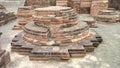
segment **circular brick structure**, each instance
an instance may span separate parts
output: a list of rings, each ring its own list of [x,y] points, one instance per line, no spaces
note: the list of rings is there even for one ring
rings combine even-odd
[[[42,60],[69,60],[71,56],[72,57],[78,57],[85,56],[87,52],[91,52],[94,51],[94,48],[99,46],[98,45],[102,42],[102,40],[101,36],[97,35],[96,32],[89,30],[89,26],[84,22],[79,21],[79,20],[76,13],[69,7],[51,6],[50,7],[40,8],[35,9],[34,15],[33,16],[33,20],[34,22],[29,23],[24,27],[24,31],[17,35],[15,37],[12,41],[12,48],[11,46],[12,51],[18,52],[20,54],[29,55],[30,60],[37,60],[35,61]]]
[[[116,23],[120,21],[120,14],[116,11],[114,10],[116,9],[110,8],[106,10],[102,10],[95,16],[95,20],[99,22],[112,23]]]

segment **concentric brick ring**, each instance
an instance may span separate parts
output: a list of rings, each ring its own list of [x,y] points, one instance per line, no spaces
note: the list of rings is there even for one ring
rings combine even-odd
[[[37,60],[35,61],[42,60],[68,60],[72,57],[78,57],[85,56],[87,52],[91,52],[94,51],[94,48],[99,46],[98,45],[102,42],[102,37],[98,35],[97,34],[95,31],[92,31],[90,30],[88,25],[84,22],[82,22],[77,19],[77,23],[75,22],[73,22],[77,24],[73,24],[70,26],[62,27],[58,27],[59,23],[58,24],[53,21],[54,20],[48,19],[50,14],[55,14],[57,17],[56,13],[57,14],[63,19],[65,18],[61,16],[64,14],[66,17],[66,19],[73,20],[73,18],[71,18],[74,13],[74,12],[69,10],[71,9],[67,7],[59,7],[57,6],[55,7],[51,6],[53,7],[48,7],[43,9],[43,8],[35,10],[35,15],[38,17],[46,17],[47,15],[47,18],[42,21],[50,20],[48,21],[50,22],[46,22],[46,24],[39,22],[39,23],[41,26],[35,24],[36,21],[33,22],[26,25],[24,29],[24,31],[17,35],[15,37],[12,41],[12,45],[11,50],[20,54],[28,55],[31,61],[32,60]],[[67,24],[63,22],[65,21],[61,21],[61,24]],[[64,10],[64,12],[62,11],[60,10]],[[42,20],[40,19],[39,19],[40,21]],[[54,22],[55,24],[52,23]],[[43,11],[44,9],[44,13]],[[48,12],[49,11],[51,12]],[[68,13],[65,13],[66,12]],[[50,24],[47,24],[48,23]]]

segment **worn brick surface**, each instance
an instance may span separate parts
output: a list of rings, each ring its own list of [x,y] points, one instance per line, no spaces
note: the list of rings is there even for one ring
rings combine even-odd
[[[119,13],[115,11],[115,10],[110,8],[110,9],[100,11],[95,17],[96,21],[108,23],[118,23],[120,21],[120,17]]]
[[[16,17],[14,13],[12,12],[8,12],[4,6],[0,5],[0,26],[4,25],[5,24],[9,23],[9,21],[11,21],[15,19],[16,19]]]
[[[120,10],[120,0],[109,0],[109,7],[116,8],[114,9]]]
[[[97,14],[100,10],[107,9],[108,7],[108,0],[70,0],[62,1],[64,0],[60,0],[56,1],[57,4],[55,5],[57,5],[66,6],[67,3],[67,7],[68,6],[72,7],[76,12],[81,13],[85,13],[93,15]],[[67,1],[68,2],[66,2],[66,1]],[[64,5],[63,5],[63,4],[64,4]]]
[[[33,22],[26,24],[23,30],[24,30],[23,32],[18,35],[16,35],[14,39],[12,41],[12,48],[11,46],[12,51],[17,52],[20,54],[25,55],[29,55],[30,60],[36,60],[34,61],[43,60],[69,60],[71,56],[72,57],[81,57],[85,56],[87,52],[91,52],[95,50],[93,49],[99,45],[99,42],[101,38],[100,37],[98,42],[98,40],[94,34],[91,33],[93,32],[89,30],[89,25],[88,27],[87,23],[79,21],[77,14],[74,10],[69,7],[53,6],[49,6],[51,7],[37,8],[34,11],[33,17]],[[94,41],[91,41],[95,39],[95,43]],[[94,31],[93,33],[95,33]]]

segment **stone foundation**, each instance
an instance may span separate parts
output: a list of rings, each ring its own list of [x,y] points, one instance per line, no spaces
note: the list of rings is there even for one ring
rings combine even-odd
[[[16,52],[22,55],[29,55],[31,61],[32,60],[38,61],[41,60],[69,60],[71,56],[72,57],[83,57],[89,52],[93,52],[96,47],[98,47],[99,44],[103,41],[101,37],[102,36],[96,35],[91,35],[91,36],[86,38],[75,44],[74,42],[72,47],[71,43],[70,45],[64,45],[66,46],[62,45],[62,46],[58,44],[51,46],[49,44],[49,46],[41,44],[41,45],[38,44],[33,42],[33,44],[30,43],[32,42],[24,42],[27,41],[23,38],[22,37],[22,33],[21,33],[17,35],[16,36],[12,41],[12,51]]]
[[[95,50],[93,49],[99,46],[98,45],[102,42],[102,40],[101,36],[97,36],[96,32],[89,30],[89,26],[84,22],[79,21],[78,17],[75,11],[69,7],[51,6],[50,7],[40,8],[36,8],[33,15],[33,22],[31,23],[26,24],[23,30],[25,30],[24,31],[17,35],[15,37],[12,41],[11,46],[12,46],[11,49],[13,51],[23,55],[28,55],[31,61],[32,60],[38,61],[41,60],[68,60],[72,57],[81,57],[85,56],[87,52],[91,52]]]

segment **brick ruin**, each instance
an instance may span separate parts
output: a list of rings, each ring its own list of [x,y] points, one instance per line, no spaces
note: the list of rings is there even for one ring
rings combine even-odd
[[[101,10],[109,8],[108,7],[108,0],[26,0],[24,5],[26,6],[24,7],[18,9],[18,17],[21,17],[18,19],[22,18],[21,19],[18,23],[18,25],[15,25],[13,29],[15,30],[22,29],[23,26],[24,28],[25,23],[24,25],[25,21],[27,24],[30,20],[31,22],[32,20],[31,21],[30,19],[32,16],[31,17],[29,16],[29,19],[28,18],[26,20],[25,15],[26,16],[28,17],[28,16],[26,14],[27,11],[28,13],[32,11],[33,9],[42,7],[55,6],[55,5],[58,6],[66,6],[67,8],[67,6],[71,7],[77,12],[82,14],[83,13],[88,14],[95,15]],[[26,8],[29,9],[27,6],[31,6],[31,10],[29,12],[28,10],[26,11],[25,7]],[[23,16],[19,16],[22,12]],[[32,14],[33,13],[30,14],[31,16]],[[28,20],[29,20],[28,22],[27,20]]]
[[[91,15],[95,15],[101,10],[109,9],[108,8],[108,0],[93,0],[92,3],[90,13]]]
[[[109,0],[109,7],[114,8],[118,10],[120,10],[120,0]]]
[[[25,25],[30,22],[32,22],[32,12],[33,14],[32,10],[33,11],[31,7],[32,6],[26,6],[18,8],[17,14],[18,18],[18,24],[13,27],[13,30],[21,30],[24,26]]]
[[[68,6],[68,0],[56,0],[56,5],[59,6]]]
[[[47,6],[51,6],[49,5],[54,6],[56,5],[56,0],[26,0],[24,6],[32,6],[32,5],[40,7],[45,6],[43,7]]]
[[[6,66],[10,61],[10,55],[8,51],[7,53],[7,51],[2,49],[0,45],[0,68],[6,68]],[[0,31],[0,38],[2,34]]]
[[[64,6],[65,5],[66,6],[67,3],[67,6],[72,7],[73,9],[76,10],[76,12],[78,12],[78,13],[88,13],[88,14],[95,15],[99,12],[100,10],[107,9],[108,8],[108,0],[65,0],[65,1],[64,0],[56,0],[57,5],[59,5],[59,6]],[[66,1],[68,1],[66,2]],[[63,5],[63,4],[65,4]],[[60,2],[59,2],[60,1]]]
[[[13,20],[17,18],[15,14],[12,12],[8,12],[4,6],[0,5],[0,26],[1,26],[8,23],[8,22]]]
[[[54,5],[59,6],[66,6],[71,7],[77,11],[79,13],[87,13],[93,15],[94,15],[100,11],[101,10],[109,8],[108,7],[108,0],[26,0],[25,5],[26,6],[30,6],[34,4],[38,4],[42,6],[43,4],[44,8],[46,6],[52,6],[50,5],[54,6],[52,5],[56,6]],[[38,9],[40,7],[39,5]]]
[[[54,3],[49,1],[50,0],[26,0],[24,6],[25,4],[25,6],[18,8],[18,10],[17,14],[19,19],[18,24],[19,25],[15,25],[13,28],[13,30],[21,30],[27,23],[32,22],[32,15],[33,11],[35,8],[46,7],[50,6],[50,3]],[[54,1],[55,0],[53,0],[53,1]]]
[[[31,61],[32,60],[36,60],[34,61],[43,60],[68,60],[72,57],[82,57],[86,55],[86,53],[91,52],[93,52],[96,47],[102,42],[102,37],[98,35],[95,31],[90,30],[88,25],[86,23],[82,22],[78,19],[77,13],[72,9],[69,7],[51,6],[49,7],[41,8],[37,8],[33,11],[35,12],[33,15],[33,22],[29,23],[26,25],[25,26],[23,30],[25,30],[24,31],[15,36],[12,41],[11,46],[12,46],[11,49],[13,51],[23,55],[28,55]]]
[[[101,10],[104,10],[108,8],[109,5],[109,8],[114,8],[118,10],[120,10],[120,0],[56,0],[56,5],[64,6],[68,6],[72,7],[79,13],[88,13],[92,15],[96,14],[97,13]]]
[[[118,12],[116,11],[114,10],[116,9],[110,8],[106,10],[102,10],[95,16],[95,20],[100,22],[109,23],[116,23],[120,22],[120,16]]]

